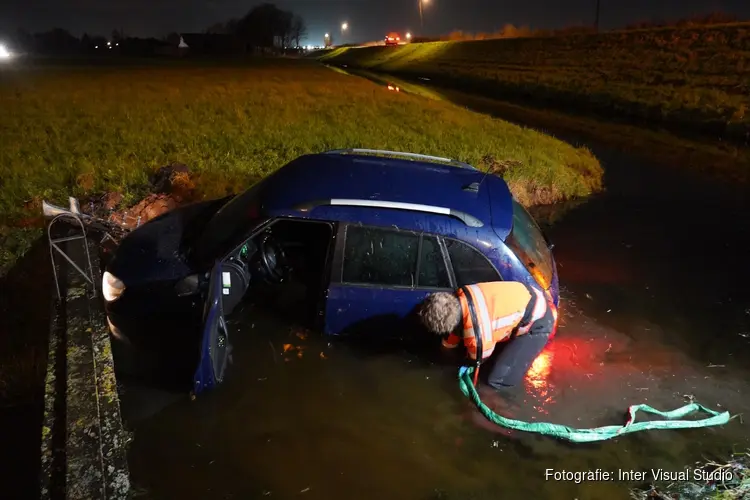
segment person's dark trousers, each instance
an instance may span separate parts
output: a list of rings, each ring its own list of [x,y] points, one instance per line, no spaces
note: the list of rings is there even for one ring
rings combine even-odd
[[[547,343],[553,328],[554,319],[550,310],[548,309],[546,315],[532,325],[528,333],[516,336],[504,346],[499,346],[501,350],[492,364],[488,378],[489,385],[496,389],[502,389],[520,384],[534,361],[542,351]]]

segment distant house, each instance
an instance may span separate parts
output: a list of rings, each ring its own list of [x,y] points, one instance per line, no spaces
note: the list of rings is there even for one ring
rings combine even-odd
[[[191,54],[207,54],[218,55],[239,53],[245,50],[244,44],[235,37],[227,34],[203,33],[182,33],[179,37],[178,49],[186,51]]]
[[[157,55],[166,56],[177,57],[186,55],[188,50],[187,46],[184,43],[181,36],[174,34],[167,37],[165,41],[161,42],[156,51]]]
[[[169,52],[171,48],[168,43],[154,38],[143,39],[135,38],[128,38],[120,41],[120,53],[127,55],[147,56],[162,55]]]

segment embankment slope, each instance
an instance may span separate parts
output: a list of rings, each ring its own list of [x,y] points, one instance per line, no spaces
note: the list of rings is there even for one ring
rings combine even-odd
[[[750,135],[750,23],[729,24],[688,28],[664,28],[548,37],[418,43],[396,47],[342,48],[327,52],[319,58],[325,62],[396,74],[431,78],[438,83],[456,86],[488,96],[570,111],[622,116],[688,132],[695,132],[746,144]]]

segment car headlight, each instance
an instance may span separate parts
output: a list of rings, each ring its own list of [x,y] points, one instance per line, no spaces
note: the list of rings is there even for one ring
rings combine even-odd
[[[105,271],[102,280],[102,292],[104,297],[107,302],[112,302],[118,299],[125,289],[125,286],[123,282],[107,271]]]

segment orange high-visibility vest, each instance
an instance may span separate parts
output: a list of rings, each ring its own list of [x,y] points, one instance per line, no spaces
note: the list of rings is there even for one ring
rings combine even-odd
[[[490,357],[497,343],[504,341],[510,337],[514,330],[518,327],[517,335],[522,335],[528,332],[534,322],[544,317],[547,311],[547,301],[543,292],[535,287],[526,285],[520,282],[508,282],[503,281],[473,284],[466,287],[471,295],[479,324],[478,329],[482,336],[482,359]],[[462,325],[464,343],[471,359],[476,359],[477,344],[472,319],[467,300],[462,290],[458,290],[456,294],[461,304],[463,320]],[[462,338],[452,332],[443,342],[444,347],[453,348],[460,344]],[[518,326],[529,311],[528,319],[522,327]],[[528,311],[533,302],[533,308]]]

